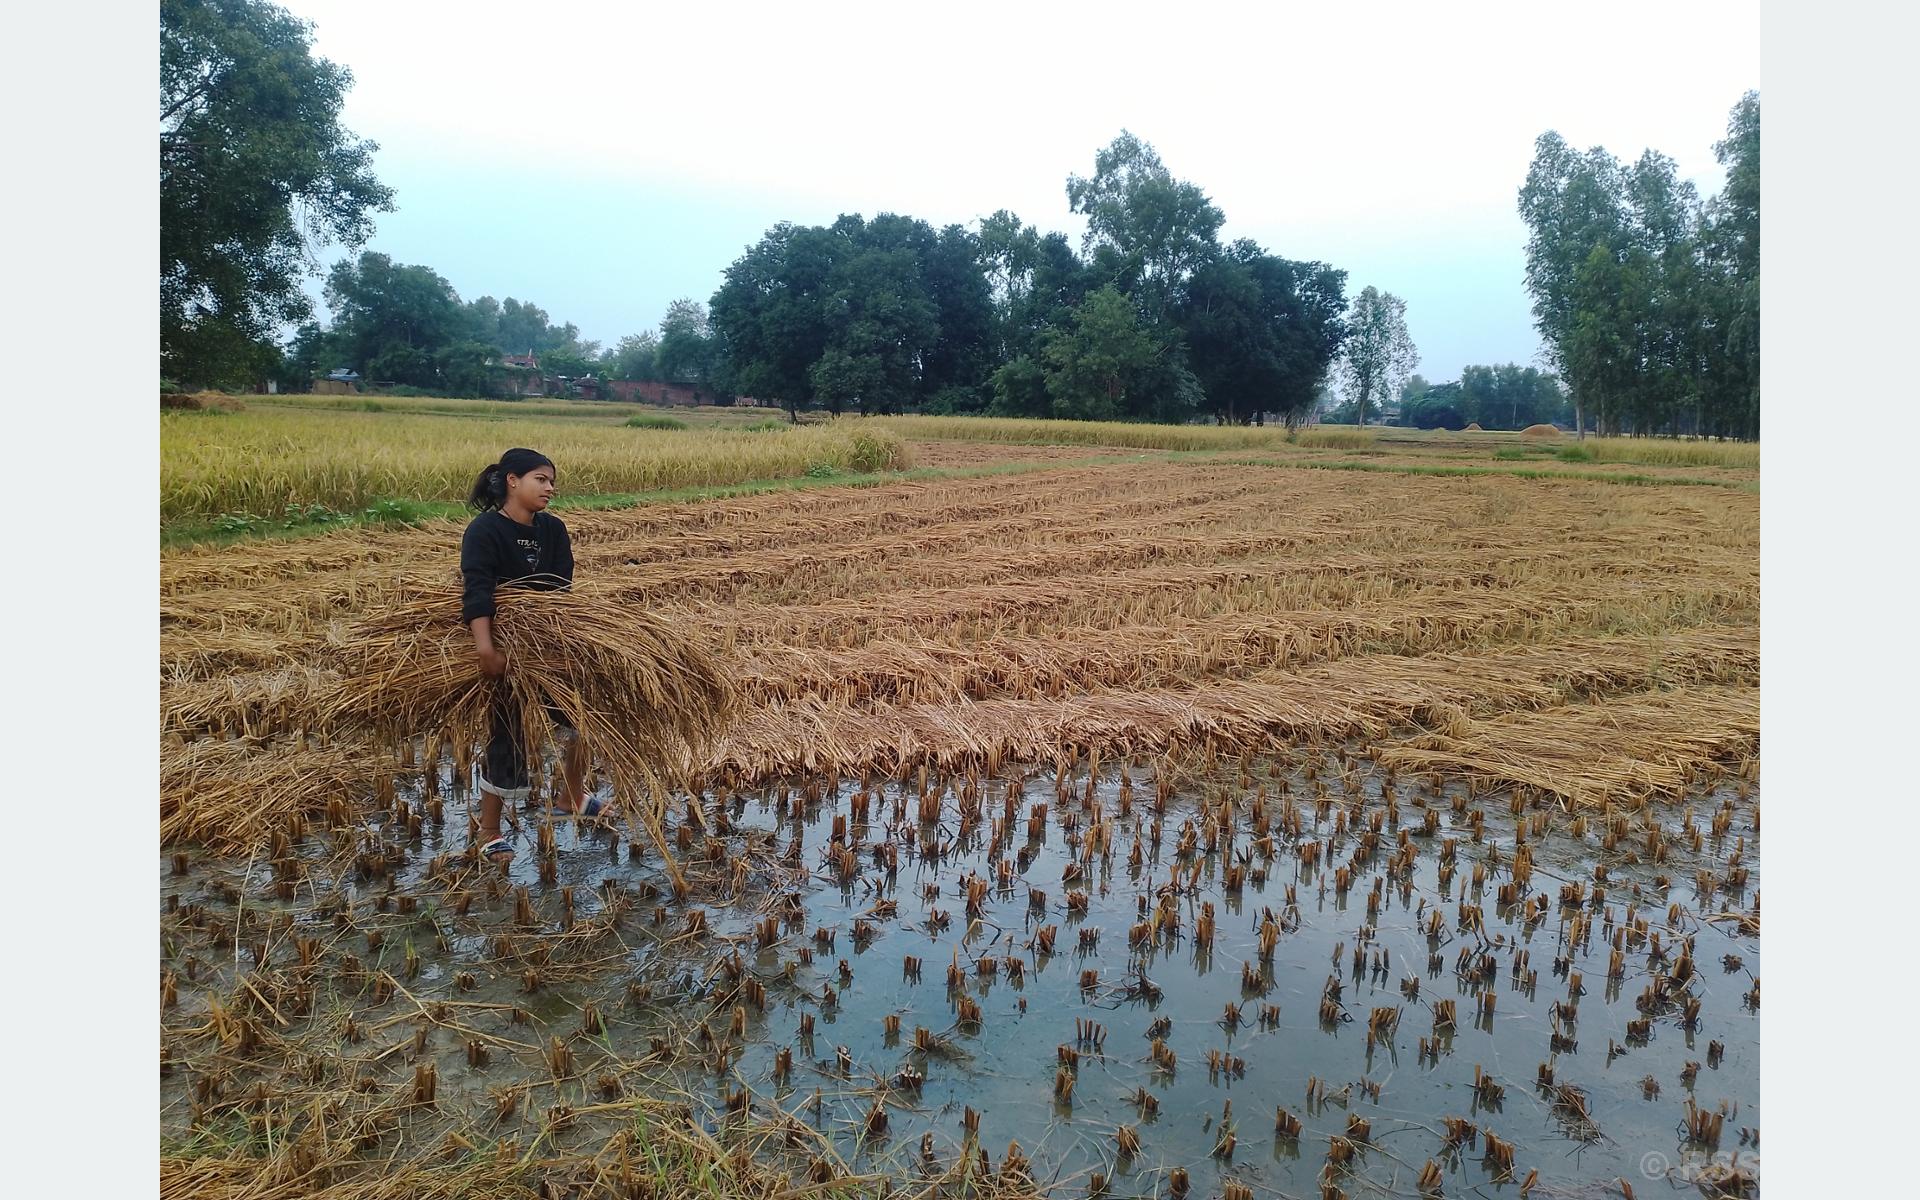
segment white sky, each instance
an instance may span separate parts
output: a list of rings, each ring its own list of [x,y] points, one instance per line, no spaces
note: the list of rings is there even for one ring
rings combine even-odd
[[[1249,236],[1286,257],[1320,259],[1349,270],[1349,295],[1371,283],[1404,296],[1427,378],[1452,379],[1467,362],[1530,361],[1538,346],[1521,282],[1525,230],[1514,209],[1536,135],[1552,127],[1580,147],[1600,143],[1627,161],[1649,146],[1671,155],[1707,194],[1721,183],[1710,149],[1743,90],[1760,87],[1760,14],[1756,3],[1266,5],[907,4],[606,6],[555,0],[539,5],[290,0],[288,8],[315,23],[318,51],[355,72],[344,122],[382,145],[376,169],[399,194],[370,247],[436,268],[466,297],[518,295],[604,343],[653,325],[674,296],[710,297],[725,266],[777,219],[825,223],[841,212],[904,212],[940,225],[1010,208],[1043,230],[1081,231],[1064,200],[1065,176],[1091,173],[1094,152],[1125,127],[1154,144],[1176,176],[1198,183],[1226,213],[1225,237]]]

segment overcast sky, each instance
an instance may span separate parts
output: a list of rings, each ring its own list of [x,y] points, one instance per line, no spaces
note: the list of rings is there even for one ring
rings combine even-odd
[[[511,4],[286,0],[286,7],[314,23],[317,51],[354,71],[344,124],[380,144],[376,171],[397,195],[368,248],[440,271],[466,300],[485,294],[531,300],[605,344],[655,325],[674,297],[710,298],[725,267],[777,220],[825,224],[841,213],[903,212],[937,225],[972,222],[1004,206],[1044,231],[1082,232],[1064,197],[1068,173],[1091,174],[1094,154],[1124,127],[1154,145],[1175,176],[1197,183],[1226,214],[1222,240],[1249,236],[1284,257],[1323,260],[1348,271],[1349,296],[1370,284],[1404,297],[1424,376],[1438,383],[1470,363],[1532,362],[1539,348],[1522,282],[1525,229],[1514,207],[1536,136],[1548,129],[1630,160],[1649,147],[1665,152],[1709,195],[1723,179],[1711,151],[1741,93],[1761,86],[1758,3],[1468,4],[1003,4]]]

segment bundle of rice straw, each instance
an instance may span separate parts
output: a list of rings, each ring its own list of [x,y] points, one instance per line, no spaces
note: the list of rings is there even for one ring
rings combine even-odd
[[[553,730],[548,704],[564,716],[614,782],[616,794],[630,810],[643,795],[642,816],[656,816],[667,795],[704,759],[704,748],[732,716],[737,695],[721,664],[697,641],[627,601],[589,590],[543,592],[507,586],[498,588],[492,638],[507,658],[506,693],[522,727],[529,765],[536,766]],[[330,641],[341,679],[323,699],[319,716],[324,728],[368,727],[399,738],[443,730],[472,747],[488,741],[497,682],[479,673],[471,631],[460,621],[461,589],[452,585],[415,587],[362,621],[332,630]]]

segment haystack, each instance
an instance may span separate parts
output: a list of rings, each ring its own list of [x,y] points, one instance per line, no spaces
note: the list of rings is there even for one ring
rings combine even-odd
[[[1482,426],[1477,422],[1470,422],[1464,428],[1463,432],[1479,432],[1483,431]]]
[[[1520,436],[1528,438],[1557,438],[1561,436],[1561,431],[1556,427],[1550,424],[1541,423],[1531,425],[1520,431]]]
[[[737,696],[726,671],[701,643],[654,615],[604,593],[592,591],[540,592],[504,586],[498,592],[493,638],[507,658],[506,695],[524,732],[530,762],[536,762],[553,733],[548,704],[565,717],[612,780],[616,796],[641,815],[658,842],[658,817],[667,792],[684,781],[703,759],[708,742],[732,716]],[[460,588],[450,584],[414,589],[378,614],[333,632],[329,642],[341,680],[321,702],[318,722],[325,728],[365,728],[404,738],[443,730],[475,748],[490,738],[492,707],[501,684],[479,674],[471,632],[460,620]]]

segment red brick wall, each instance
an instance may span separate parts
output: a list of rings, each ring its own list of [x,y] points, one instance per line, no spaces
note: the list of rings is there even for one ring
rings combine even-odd
[[[643,403],[687,406],[716,403],[718,398],[707,389],[690,385],[652,381],[611,380],[606,383],[609,398],[631,403]]]

